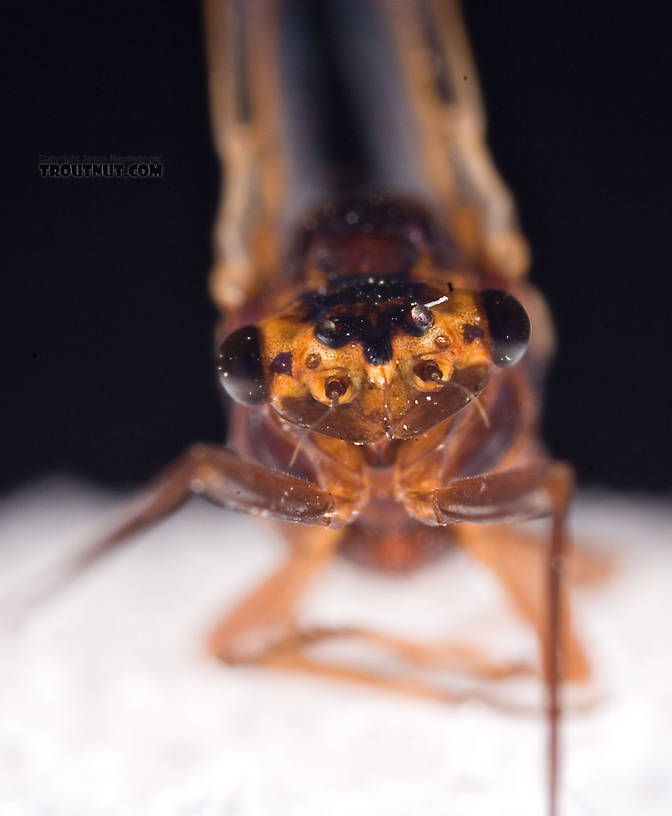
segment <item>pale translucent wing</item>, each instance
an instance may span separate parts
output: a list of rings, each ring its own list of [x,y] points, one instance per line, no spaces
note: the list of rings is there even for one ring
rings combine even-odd
[[[328,203],[346,191],[371,187],[426,199],[431,194],[417,142],[414,115],[406,97],[397,46],[391,38],[384,5],[378,0],[205,0],[205,19],[214,139],[224,171],[223,195],[215,226],[215,264],[210,284],[214,300],[222,309],[235,309],[254,298],[271,281],[276,283],[293,230],[312,209]]]
[[[206,0],[205,15],[214,139],[226,177],[215,227],[215,264],[210,284],[214,300],[222,309],[238,309],[273,283],[277,285],[292,231],[311,210],[347,192],[365,188],[418,198],[437,212],[467,258],[514,280],[527,272],[528,248],[518,229],[513,200],[492,163],[484,141],[484,120],[478,83],[458,4],[450,0]]]
[[[213,137],[223,170],[222,197],[215,224],[214,248],[215,260],[211,278],[211,293],[216,304],[224,309],[238,309],[261,287],[278,250],[276,217],[282,203],[285,178],[281,141],[278,130],[279,114],[279,93],[273,64],[276,60],[277,34],[277,10],[275,0],[206,0],[204,9]]]
[[[398,46],[408,92],[416,111],[427,173],[460,244],[480,262],[511,278],[518,278],[527,272],[529,257],[527,244],[519,229],[514,201],[493,163],[485,142],[485,118],[477,74],[459,5],[456,0],[381,0],[386,6],[388,18]]]

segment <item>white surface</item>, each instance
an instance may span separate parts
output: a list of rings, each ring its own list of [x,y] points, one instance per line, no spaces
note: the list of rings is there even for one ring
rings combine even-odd
[[[459,816],[544,814],[546,729],[542,718],[505,716],[473,703],[454,708],[324,681],[220,666],[205,656],[201,642],[217,617],[281,559],[283,548],[258,522],[195,501],[177,515],[103,563],[40,612],[17,634],[2,633],[0,676],[0,815],[5,816],[201,815],[205,816],[426,815]],[[607,544],[620,560],[620,571],[606,586],[579,594],[576,613],[608,699],[592,713],[573,717],[564,729],[563,815],[662,816],[672,813],[672,685],[669,624],[672,619],[672,513],[661,504],[595,496],[580,501],[574,529]],[[531,635],[507,613],[497,586],[482,569],[458,555],[402,581],[380,577],[340,562],[318,581],[308,601],[307,619],[342,623],[367,622],[387,630],[432,638],[489,631],[519,656],[534,648]],[[103,519],[119,501],[72,485],[46,484],[7,500],[0,509],[1,598],[7,587],[28,581],[37,564],[60,559],[105,526]]]

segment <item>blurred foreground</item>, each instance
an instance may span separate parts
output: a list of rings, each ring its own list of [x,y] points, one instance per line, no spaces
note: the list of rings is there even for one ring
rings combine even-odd
[[[475,703],[457,708],[252,668],[231,669],[214,663],[201,646],[216,619],[281,559],[284,550],[268,528],[251,519],[194,500],[186,509],[101,563],[65,593],[39,610],[18,632],[0,631],[0,812],[3,816],[222,815],[344,816],[428,814],[537,816],[545,810],[545,723],[542,717],[504,716]],[[667,622],[672,619],[672,510],[662,504],[593,493],[578,501],[572,529],[616,557],[616,572],[606,583],[576,592],[576,619],[596,668],[597,686],[605,701],[586,714],[570,716],[564,728],[563,816],[625,815],[656,816],[672,813],[672,660]],[[327,623],[367,623],[389,631],[430,639],[467,637],[488,642],[500,655],[533,655],[533,635],[504,610],[498,587],[483,569],[457,554],[407,579],[389,579],[339,562],[318,581],[306,607],[306,618]],[[105,518],[120,506],[117,498],[65,483],[50,482],[8,498],[0,508],[0,599],[46,564],[59,561],[105,527]]]

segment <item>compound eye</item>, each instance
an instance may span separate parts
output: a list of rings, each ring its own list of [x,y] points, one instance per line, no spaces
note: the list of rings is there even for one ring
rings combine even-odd
[[[228,394],[237,402],[247,405],[255,405],[265,402],[267,394],[261,351],[259,329],[253,325],[247,325],[235,331],[225,339],[221,346],[217,359],[217,368],[221,383]]]
[[[492,357],[495,364],[500,367],[505,367],[513,365],[519,361],[525,353],[530,336],[530,322],[527,313],[519,301],[509,294],[498,290],[485,290],[480,293],[480,299],[487,317]]]

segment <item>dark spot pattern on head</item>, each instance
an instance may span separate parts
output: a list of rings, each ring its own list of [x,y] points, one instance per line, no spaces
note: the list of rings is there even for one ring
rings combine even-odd
[[[291,352],[281,352],[271,361],[270,366],[271,371],[276,374],[286,374],[291,376],[292,370],[292,356]]]
[[[484,333],[482,329],[478,326],[471,324],[464,324],[462,328],[463,339],[466,344],[471,344],[476,340],[482,338]]]
[[[365,358],[371,365],[383,365],[392,359],[392,336],[400,331],[412,336],[421,337],[433,322],[431,311],[424,304],[436,299],[436,291],[422,283],[383,277],[370,276],[356,279],[348,278],[326,292],[310,292],[303,296],[302,303],[304,310],[302,319],[315,324],[315,335],[319,342],[332,349],[338,349],[352,342],[361,344]]]

